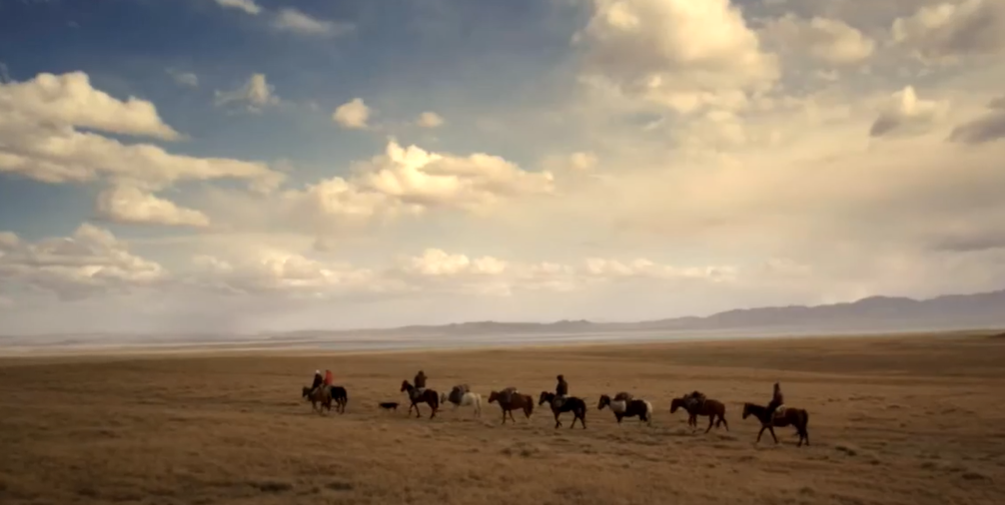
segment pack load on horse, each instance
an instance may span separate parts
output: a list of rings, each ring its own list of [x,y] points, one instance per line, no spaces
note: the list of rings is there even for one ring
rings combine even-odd
[[[461,384],[453,387],[447,397],[447,401],[456,405],[460,404],[463,398],[466,393],[470,392],[470,386],[467,384]]]
[[[691,411],[698,409],[703,405],[706,399],[706,395],[696,390],[692,392],[683,396],[684,401],[686,410]]]

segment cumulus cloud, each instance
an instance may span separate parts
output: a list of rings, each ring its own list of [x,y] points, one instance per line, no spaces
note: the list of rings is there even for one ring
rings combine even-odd
[[[277,30],[290,32],[305,36],[322,37],[329,37],[342,35],[352,30],[354,25],[347,23],[336,22],[314,18],[294,8],[284,8],[279,11],[272,24]]]
[[[6,283],[17,284],[53,294],[63,300],[72,300],[109,292],[128,292],[134,289],[159,285],[168,279],[168,273],[161,265],[130,253],[127,246],[107,230],[87,223],[80,225],[71,237],[49,238],[34,242],[25,242],[7,232],[5,240],[0,243],[0,278]]]
[[[427,111],[420,114],[416,122],[420,126],[426,128],[435,128],[441,126],[445,123],[444,119],[439,115],[434,112]]]
[[[963,57],[1001,54],[1005,47],[1005,4],[999,0],[967,0],[957,3],[944,3],[934,6],[924,6],[911,16],[897,18],[892,25],[891,31],[894,42],[909,49],[918,57],[927,62],[952,63]]]
[[[245,83],[241,87],[228,91],[221,91],[217,90],[215,93],[215,102],[218,107],[232,103],[241,103],[245,104],[248,110],[254,112],[260,112],[264,107],[277,104],[279,103],[279,98],[275,94],[275,87],[267,82],[265,74],[256,73],[251,75]]]
[[[967,144],[981,144],[999,140],[1005,138],[1005,96],[992,100],[988,106],[988,112],[977,118],[957,126],[950,135],[950,141]]]
[[[803,52],[829,65],[840,66],[862,63],[875,52],[876,42],[862,32],[840,20],[817,17],[810,19],[803,19],[791,14],[770,21],[764,32],[768,38],[774,41],[779,48],[787,52]]]
[[[574,42],[585,48],[584,73],[610,82],[629,93],[682,112],[689,112],[704,106],[735,107],[745,104],[747,93],[767,89],[779,76],[777,57],[763,51],[757,34],[748,27],[739,9],[727,0],[708,0],[701,2],[685,0],[593,0],[593,14],[586,27],[575,34]]]
[[[225,8],[240,10],[248,14],[257,15],[262,12],[262,8],[256,4],[255,0],[215,0],[218,5]]]
[[[368,121],[371,114],[371,110],[361,98],[355,98],[337,107],[332,114],[332,120],[344,128],[351,129],[364,129],[368,128]]]
[[[82,128],[123,135],[146,136],[167,140],[178,138],[179,134],[161,120],[153,103],[132,98],[123,102],[91,87],[87,75],[79,72],[61,75],[41,74],[31,81],[0,85],[0,173],[10,173],[48,183],[86,182],[103,179],[130,184],[147,189],[161,189],[178,181],[229,178],[246,180],[255,188],[265,190],[277,187],[284,177],[264,164],[219,158],[200,158],[169,153],[159,146],[148,144],[126,144],[98,133],[78,131]]]
[[[911,135],[925,133],[938,118],[944,113],[948,106],[946,103],[919,99],[913,87],[908,86],[892,95],[889,101],[884,107],[870,129],[870,136],[879,137],[897,135]]]
[[[171,201],[158,197],[153,194],[131,186],[117,185],[102,192],[98,197],[96,207],[99,216],[107,220],[120,223],[143,224],[153,224],[171,226],[207,227],[210,223],[209,218],[204,214],[196,210],[180,207]]]

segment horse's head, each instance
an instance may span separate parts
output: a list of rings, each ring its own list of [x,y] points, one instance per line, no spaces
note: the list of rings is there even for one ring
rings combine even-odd
[[[605,394],[606,395],[601,395],[598,405],[598,410],[602,410],[605,406],[609,406],[611,401],[609,396]]]
[[[539,397],[539,405],[543,405],[547,402],[551,402],[554,398],[554,394],[550,392],[546,391],[542,391]]]
[[[404,392],[407,391],[411,389],[411,385],[409,384],[407,380],[403,380],[401,385],[400,392]]]
[[[307,398],[310,393],[311,389],[310,388],[305,386],[305,387],[302,388],[302,396],[303,398]]]
[[[679,398],[674,398],[671,403],[670,413],[675,413],[677,410],[683,406],[683,399]]]
[[[752,404],[748,403],[744,403],[744,407],[742,413],[742,419],[745,419],[749,417],[752,413]]]
[[[488,401],[489,403],[493,403],[497,400],[499,399],[500,395],[497,391],[492,391],[489,396]]]

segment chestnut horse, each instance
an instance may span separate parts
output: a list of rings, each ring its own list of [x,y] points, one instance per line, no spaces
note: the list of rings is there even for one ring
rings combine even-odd
[[[403,380],[401,385],[400,392],[407,392],[410,402],[410,407],[408,413],[409,416],[413,408],[415,409],[417,418],[421,418],[418,403],[427,403],[431,408],[430,420],[435,417],[439,404],[439,395],[435,390],[429,389],[424,389],[421,394],[417,393],[417,388],[411,384],[407,380]]]
[[[688,402],[683,398],[674,398],[671,403],[671,414],[675,413],[679,408],[683,408],[689,413],[688,425],[697,428],[697,416],[707,416],[709,419],[709,423],[705,433],[708,433],[714,424],[717,429],[722,424],[729,431],[728,424],[725,418],[725,405],[717,400],[710,399],[706,399],[699,405],[695,407],[688,407]]]
[[[316,410],[319,414],[323,414],[324,409],[331,410],[331,404],[332,398],[330,390],[326,387],[322,386],[312,393],[312,388],[304,386],[302,390],[302,397],[312,402],[312,410]],[[321,408],[318,407],[318,403],[321,403]]]
[[[555,429],[559,428],[562,424],[559,418],[560,414],[567,412],[572,412],[574,416],[570,429],[574,427],[576,420],[579,420],[583,429],[586,429],[585,422],[585,417],[587,410],[585,401],[576,397],[566,397],[561,406],[556,407],[554,401],[557,397],[554,393],[546,391],[542,391],[539,398],[539,405],[548,403],[555,417]]]
[[[765,429],[769,430],[776,444],[778,443],[773,427],[793,426],[797,431],[799,438],[797,446],[801,446],[804,440],[809,446],[809,440],[807,428],[808,422],[808,413],[805,409],[787,408],[776,411],[767,407],[745,402],[742,417],[744,419],[751,415],[758,419],[762,425],[755,443],[759,442]]]
[[[515,422],[512,412],[514,410],[523,410],[526,419],[530,419],[532,415],[534,407],[533,400],[531,396],[512,391],[508,402],[504,401],[505,397],[501,392],[496,391],[492,391],[489,396],[488,403],[493,403],[498,402],[502,411],[503,424],[505,424],[507,415]]]

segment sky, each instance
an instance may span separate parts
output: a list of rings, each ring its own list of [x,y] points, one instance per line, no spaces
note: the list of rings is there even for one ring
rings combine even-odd
[[[921,297],[1005,289],[1005,7],[1005,0],[245,0],[0,0],[0,333],[143,332],[256,332],[373,327],[477,321],[629,321],[704,314],[741,307],[845,302],[876,295]]]

